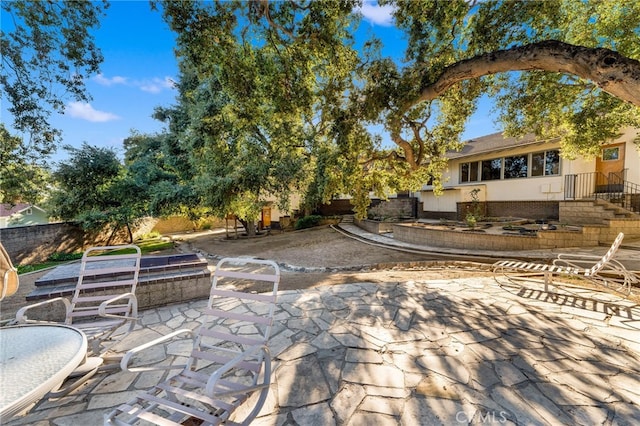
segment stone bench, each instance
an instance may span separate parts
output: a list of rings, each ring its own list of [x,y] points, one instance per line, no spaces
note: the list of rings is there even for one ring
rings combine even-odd
[[[208,268],[208,262],[202,255],[194,253],[157,256],[150,255],[141,257],[141,266],[136,294],[139,311],[153,307],[203,298],[208,298],[211,287],[211,272]],[[27,302],[33,302],[58,297],[71,297],[74,292],[80,266],[77,262],[56,267],[35,282],[35,289],[25,297]],[[63,303],[48,305],[47,310],[34,311],[33,318],[51,321],[58,321],[64,318]]]

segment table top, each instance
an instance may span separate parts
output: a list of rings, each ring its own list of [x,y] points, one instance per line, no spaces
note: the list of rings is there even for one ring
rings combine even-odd
[[[23,410],[41,398],[57,386],[85,359],[87,344],[86,336],[80,331],[68,326],[53,324],[35,324],[0,328],[0,417],[7,419]]]

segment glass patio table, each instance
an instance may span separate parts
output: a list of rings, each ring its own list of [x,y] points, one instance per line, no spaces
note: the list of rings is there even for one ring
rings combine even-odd
[[[25,410],[63,382],[86,357],[87,343],[86,336],[81,331],[69,326],[53,324],[36,324],[32,325],[22,325],[0,328],[0,424]]]

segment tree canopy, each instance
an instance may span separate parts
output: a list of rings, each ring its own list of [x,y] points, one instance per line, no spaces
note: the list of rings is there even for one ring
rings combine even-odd
[[[38,203],[42,201],[43,197],[43,189],[47,186],[50,176],[49,170],[29,161],[21,138],[10,134],[3,124],[0,124],[0,203],[8,203],[25,202]]]
[[[53,152],[61,141],[61,132],[50,124],[51,112],[63,112],[66,100],[87,101],[91,99],[84,83],[92,74],[96,74],[103,59],[101,52],[94,42],[91,30],[98,26],[108,2],[68,1],[30,1],[18,0],[2,2],[1,7],[10,19],[5,19],[0,32],[0,46],[2,65],[0,69],[0,94],[8,104],[8,110],[13,116],[12,127],[28,139],[22,143],[28,146],[31,158],[40,158]]]
[[[380,3],[394,4],[397,25],[408,34],[407,65],[398,77],[409,90],[395,90],[391,96],[397,106],[385,115],[395,143],[401,145],[406,142],[400,130],[412,127],[411,111],[442,97],[464,92],[469,97],[467,84],[480,84],[476,97],[486,92],[496,98],[499,117],[507,134],[516,135],[532,132],[543,138],[560,137],[565,155],[595,155],[602,143],[612,138],[623,125],[640,125],[640,3],[631,0],[599,1],[552,0],[541,2],[504,1],[468,2],[464,1],[442,2],[437,1],[413,2],[384,0]],[[460,114],[459,109],[455,108],[445,114]]]
[[[331,179],[313,180],[313,172],[321,147],[335,145],[335,124],[349,93],[355,91],[354,78],[359,62],[350,30],[354,17],[351,2],[308,2],[304,7],[307,13],[299,16],[298,5],[292,2],[264,3],[219,2],[213,3],[189,2],[164,2],[164,16],[178,35],[178,56],[181,62],[180,102],[176,109],[187,124],[177,130],[180,142],[189,154],[189,161],[194,170],[194,187],[204,203],[220,216],[233,212],[252,231],[250,224],[256,220],[267,200],[275,198],[280,206],[286,208],[291,192],[307,193],[314,180],[314,196],[325,199],[334,186]]]
[[[284,207],[291,192],[303,193],[309,208],[338,194],[351,194],[360,216],[364,214],[371,190],[380,196],[395,190],[416,189],[430,180],[437,190],[446,163],[445,152],[462,147],[460,136],[483,95],[492,97],[505,134],[515,136],[533,132],[541,139],[560,138],[564,156],[593,155],[624,126],[640,126],[640,2],[633,0],[557,0],[535,1],[505,0],[379,0],[379,4],[392,6],[396,28],[405,34],[407,46],[403,63],[381,55],[384,39],[355,40],[360,20],[358,0],[238,1],[201,2],[193,1],[153,1],[177,36],[177,56],[181,72],[177,105],[157,108],[155,116],[169,124],[166,135],[133,135],[127,142],[127,164],[134,187],[148,191],[144,201],[155,211],[168,211],[186,206],[205,206],[219,215],[235,213],[248,224],[254,221],[266,199],[275,196]],[[30,134],[30,140],[20,145],[35,147],[21,151],[12,135],[2,133],[2,153],[49,153],[60,135],[48,123],[49,112],[63,108],[65,96],[88,99],[82,81],[96,70],[102,58],[88,31],[97,25],[106,3],[80,2],[17,2],[1,4],[14,18],[12,33],[2,32],[3,69],[0,81],[16,120],[13,127]]]
[[[131,226],[139,219],[147,216],[145,198],[141,197],[140,185],[129,175],[113,150],[94,146],[84,143],[81,148],[64,147],[70,154],[70,159],[60,165],[53,175],[56,185],[49,202],[51,216],[66,220],[78,221],[85,230],[98,233],[110,228],[112,236],[122,228],[126,228],[130,242],[134,241]]]
[[[407,48],[403,64],[382,56],[377,48],[383,41],[372,39],[355,49],[354,36],[358,24],[357,1],[227,2],[162,2],[165,17],[179,37],[178,58],[193,67],[196,78],[203,84],[215,83],[215,92],[224,96],[223,105],[199,117],[212,144],[207,158],[226,151],[230,156],[211,161],[200,176],[209,180],[208,187],[243,192],[230,176],[238,173],[264,183],[265,170],[254,174],[275,151],[297,149],[306,164],[303,191],[313,202],[324,201],[338,193],[351,193],[360,215],[366,206],[369,192],[414,189],[431,180],[437,187],[446,164],[445,153],[461,147],[460,137],[481,96],[492,96],[506,134],[517,136],[532,132],[544,139],[560,137],[565,156],[593,155],[624,126],[640,126],[640,43],[640,4],[631,0],[595,1],[550,0],[545,2],[501,1],[427,1],[379,0],[380,4],[393,6],[396,26],[407,35]],[[229,141],[253,143],[242,151],[229,149]],[[372,130],[382,125],[390,138],[391,146]],[[219,194],[211,203],[228,206],[230,202]],[[263,158],[252,168],[252,158]],[[232,165],[235,158],[245,169]],[[213,171],[214,164],[224,167]]]

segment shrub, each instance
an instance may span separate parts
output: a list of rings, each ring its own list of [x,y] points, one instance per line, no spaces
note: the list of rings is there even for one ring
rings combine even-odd
[[[81,259],[83,255],[83,253],[65,253],[53,252],[48,258],[49,261],[60,262]]]
[[[156,231],[152,231],[148,233],[141,236],[139,239],[144,240],[160,238],[162,236],[160,232]]]
[[[317,215],[310,215],[301,218],[297,220],[295,224],[295,228],[296,230],[308,228],[316,226],[318,226],[322,217],[323,216]]]

